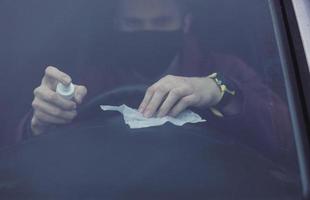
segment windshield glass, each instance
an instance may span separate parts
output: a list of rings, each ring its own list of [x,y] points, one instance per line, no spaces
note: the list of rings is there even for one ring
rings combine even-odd
[[[283,73],[268,1],[242,0],[227,2],[215,0],[146,0],[82,1],[61,0],[42,2],[33,0],[25,2],[11,0],[0,2],[1,45],[0,74],[0,86],[2,93],[0,100],[0,141],[2,149],[0,156],[0,175],[3,179],[0,188],[4,195],[21,197],[36,195],[43,198],[48,197],[79,196],[83,199],[98,198],[124,199],[183,198],[264,199],[295,199],[301,196],[299,171]]]

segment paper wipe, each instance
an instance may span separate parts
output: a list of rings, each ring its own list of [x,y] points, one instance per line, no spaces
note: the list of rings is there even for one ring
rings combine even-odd
[[[202,119],[199,115],[189,110],[186,110],[180,113],[177,117],[173,117],[167,116],[160,118],[147,118],[142,115],[138,110],[131,108],[125,105],[117,106],[102,105],[100,106],[103,111],[117,111],[121,113],[123,115],[125,123],[132,129],[145,128],[149,127],[160,126],[166,123],[167,122],[169,122],[177,126],[182,126],[187,123],[195,123],[204,122],[207,120]]]

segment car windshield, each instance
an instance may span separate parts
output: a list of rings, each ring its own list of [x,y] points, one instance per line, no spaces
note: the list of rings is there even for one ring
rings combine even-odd
[[[0,87],[2,92],[0,100],[0,197],[10,197],[18,199],[25,197],[45,199],[59,197],[89,199],[191,199],[296,199],[301,197],[301,183],[291,116],[283,73],[284,67],[281,61],[268,0],[245,0],[229,1],[207,0],[147,0],[73,1],[69,0],[39,1],[34,0],[24,1],[0,1],[0,22],[1,26],[0,41]]]

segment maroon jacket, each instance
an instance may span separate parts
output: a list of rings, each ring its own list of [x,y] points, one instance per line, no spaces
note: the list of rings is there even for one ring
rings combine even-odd
[[[221,74],[233,81],[238,88],[242,96],[242,109],[239,114],[232,116],[226,116],[222,119],[215,116],[209,119],[207,124],[211,124],[221,132],[228,134],[243,143],[249,144],[255,148],[265,152],[280,155],[292,152],[293,142],[293,137],[287,104],[276,95],[271,89],[264,85],[256,73],[241,60],[232,56],[222,55],[213,53],[206,56],[202,55],[195,40],[192,36],[186,36],[182,54],[176,66],[169,74],[190,77],[196,77],[206,76],[216,72]],[[74,80],[76,83],[85,85],[88,89],[88,99],[104,92],[122,85],[137,84],[145,84],[145,81],[137,79],[136,77],[128,76],[128,72],[122,70],[118,70],[101,67],[86,67],[78,70],[78,80]],[[17,141],[22,138],[21,131],[16,135]]]

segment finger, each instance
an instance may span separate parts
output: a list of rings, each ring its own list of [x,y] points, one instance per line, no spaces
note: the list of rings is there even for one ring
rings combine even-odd
[[[37,119],[38,120],[42,122],[47,125],[50,124],[66,124],[71,122],[71,120],[65,120],[61,118],[59,118],[52,116],[40,111],[35,111],[34,115]]]
[[[169,114],[171,116],[175,117],[183,111],[190,106],[194,105],[200,100],[194,95],[188,95],[190,96],[183,97],[174,107]]]
[[[48,103],[37,98],[36,97],[32,104],[33,107],[35,111],[39,111],[52,116],[66,120],[72,120],[76,117],[77,113],[77,111],[75,110],[67,111]]]
[[[31,128],[34,135],[39,135],[43,133],[46,126],[47,125],[42,124],[42,122],[41,122],[34,116],[31,121]]]
[[[164,98],[169,91],[163,89],[161,90],[157,90],[157,91],[153,96],[149,103],[145,109],[143,113],[144,116],[148,118],[153,116],[157,110],[164,99]]]
[[[161,79],[155,83],[150,87],[148,88],[143,100],[139,107],[138,111],[141,113],[144,113],[151,100],[153,96],[156,92],[163,92],[168,93],[168,91],[172,89],[174,86],[170,83],[175,83],[168,80],[170,80],[172,76],[169,75]]]
[[[77,108],[77,106],[75,102],[68,100],[62,97],[58,94],[47,87],[42,86],[34,90],[34,93],[35,97],[52,104],[65,110],[73,110]]]
[[[43,79],[43,82],[45,82],[50,86],[56,87],[56,85],[59,81],[60,82],[67,86],[68,85],[72,82],[72,80],[70,76],[54,67],[50,66],[48,67],[47,67],[45,71],[45,75]]]
[[[149,103],[153,96],[155,92],[153,88],[151,86],[147,91],[144,97],[144,98],[141,103],[138,110],[141,114],[142,113],[146,110],[145,109]]]
[[[179,100],[185,96],[189,95],[190,93],[190,91],[185,88],[178,88],[171,90],[168,96],[160,108],[158,113],[158,117],[163,117],[167,115],[171,109],[176,103]]]
[[[74,100],[76,103],[80,104],[82,103],[84,98],[87,94],[87,88],[85,86],[75,85],[75,89]]]
[[[34,115],[31,121],[32,128],[33,127],[37,129],[38,128],[43,129],[43,127],[46,127],[46,124],[41,121],[35,116]]]

